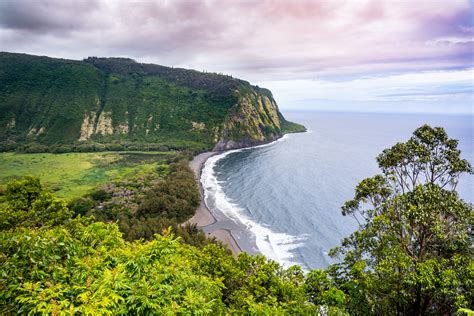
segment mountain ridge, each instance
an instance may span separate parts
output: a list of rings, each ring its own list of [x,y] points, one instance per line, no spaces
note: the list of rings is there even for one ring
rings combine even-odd
[[[280,111],[271,91],[252,85],[246,81],[225,75],[137,62],[131,59],[115,57],[108,58],[90,57],[81,61],[3,52],[0,57],[0,150],[37,151],[149,150],[160,149],[201,151],[233,149],[255,145],[273,140],[287,132],[304,131],[304,126],[286,121]]]

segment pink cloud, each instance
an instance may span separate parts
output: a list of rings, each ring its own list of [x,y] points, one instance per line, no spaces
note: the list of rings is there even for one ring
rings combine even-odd
[[[328,1],[224,1],[211,0],[205,1],[121,2],[114,1],[90,3],[86,6],[72,3],[67,5],[56,2],[31,2],[27,1],[5,2],[0,5],[0,38],[2,50],[19,51],[73,58],[82,58],[90,55],[127,56],[143,61],[230,73],[249,79],[290,78],[307,78],[327,75],[364,74],[382,71],[401,71],[408,69],[466,68],[472,65],[472,41],[466,40],[472,26],[472,6],[469,1],[380,1],[372,0]],[[455,44],[447,43],[446,39],[458,39]],[[25,23],[38,20],[40,24]],[[19,10],[24,6],[29,10]]]

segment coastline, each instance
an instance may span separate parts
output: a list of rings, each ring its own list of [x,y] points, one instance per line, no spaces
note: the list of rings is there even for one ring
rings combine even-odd
[[[200,180],[203,167],[207,159],[217,154],[217,152],[205,152],[195,156],[191,162],[190,160],[189,166],[193,171],[195,175],[195,180],[197,181],[200,191],[200,204],[196,210],[195,215],[186,222],[187,223],[195,224],[201,228],[213,224],[217,221],[205,204],[204,199],[204,191]]]
[[[200,204],[196,210],[195,215],[184,223],[196,224],[196,226],[204,231],[209,236],[215,237],[229,248],[235,256],[242,251],[250,253],[259,253],[254,240],[246,242],[246,238],[242,236],[242,231],[246,227],[243,225],[229,225],[229,218],[222,218],[222,214],[214,214],[207,206],[204,199],[204,189],[201,180],[202,171],[207,160],[212,157],[226,152],[238,149],[253,148],[268,145],[279,140],[289,133],[285,133],[273,139],[248,146],[240,148],[229,148],[225,150],[205,152],[194,156],[192,161],[189,162],[189,166],[193,171],[200,190]],[[236,236],[231,232],[235,229]]]
[[[217,223],[218,221],[206,205],[204,199],[204,191],[200,179],[204,165],[208,158],[209,158],[220,153],[221,152],[205,152],[195,156],[189,164],[195,175],[195,179],[199,185],[200,193],[200,204],[196,211],[194,216],[185,223],[196,224],[197,227],[202,229]],[[216,238],[228,247],[234,255],[238,255],[242,251],[239,245],[229,229],[218,228],[211,231],[205,231],[208,235]]]

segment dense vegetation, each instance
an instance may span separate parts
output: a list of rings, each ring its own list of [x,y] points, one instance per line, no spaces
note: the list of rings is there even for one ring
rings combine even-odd
[[[0,259],[2,267],[0,289],[1,313],[37,313],[132,314],[221,313],[225,312],[264,313],[292,312],[309,313],[317,310],[315,305],[308,302],[303,272],[296,267],[284,271],[277,263],[265,260],[263,256],[252,257],[244,253],[235,258],[221,246],[211,242],[201,249],[182,243],[168,230],[161,235],[156,234],[151,242],[136,241],[130,242],[124,241],[117,225],[97,222],[91,217],[74,217],[63,202],[54,198],[34,177],[20,181],[13,181],[7,188],[8,207],[0,212]],[[320,290],[331,298],[334,290],[330,288]],[[311,282],[316,282],[320,276],[312,276]]]
[[[184,161],[177,159],[157,177],[142,180],[149,185],[130,195],[116,194],[130,185],[125,183],[112,188],[97,188],[84,201],[68,206],[45,189],[36,177],[12,181],[5,190],[7,206],[0,211],[0,311],[4,314],[12,313],[159,314],[216,314],[233,313],[256,314],[403,315],[452,314],[473,309],[473,274],[472,249],[473,207],[460,199],[455,190],[458,179],[463,173],[473,173],[470,164],[460,156],[456,140],[449,139],[442,128],[432,128],[425,125],[415,131],[409,140],[387,149],[377,158],[382,174],[363,180],[356,188],[355,197],[343,205],[343,214],[354,216],[360,223],[359,230],[342,241],[342,245],[331,252],[341,260],[325,270],[316,270],[305,273],[297,266],[286,269],[262,256],[250,256],[244,253],[235,258],[221,244],[194,237],[192,227],[184,228],[175,224],[175,230],[165,228],[189,217],[197,204],[199,196],[191,172]],[[136,230],[137,235],[122,228],[136,220],[143,226]]]
[[[434,128],[424,125],[416,130],[407,143],[399,143],[384,151],[376,158],[383,174],[363,180],[357,187],[354,199],[344,203],[343,214],[354,216],[359,223],[359,230],[343,241],[341,247],[333,250],[333,255],[342,255],[342,262],[331,267],[330,271],[339,288],[347,294],[347,309],[351,314],[442,315],[453,314],[458,308],[468,306],[472,309],[474,302],[474,265],[472,259],[474,213],[472,206],[461,200],[455,190],[460,176],[464,173],[473,173],[472,168],[466,160],[461,159],[456,140],[450,139],[442,128]]]
[[[150,150],[159,151],[188,149],[195,152],[212,149],[219,140],[231,140],[238,141],[244,139],[254,142],[269,140],[287,131],[303,130],[305,128],[286,121],[279,111],[270,91],[252,86],[247,82],[223,75],[140,63],[124,58],[89,58],[83,61],[76,61],[10,53],[0,53],[0,151],[45,152],[74,152],[132,150]],[[239,126],[227,123],[234,119],[239,120]]]
[[[45,187],[54,192],[56,196],[64,199],[75,215],[93,215],[98,220],[106,222],[116,222],[125,239],[131,241],[142,238],[151,239],[153,235],[172,227],[175,234],[187,243],[200,246],[217,241],[205,237],[204,233],[191,224],[181,224],[193,215],[199,202],[199,190],[194,178],[194,174],[188,166],[187,159],[191,157],[185,152],[106,152],[100,153],[33,154],[0,153],[0,208],[6,204],[6,183],[14,178],[18,180],[27,174],[42,178]]]
[[[131,241],[139,239],[152,239],[154,235],[172,227],[178,236],[182,237],[186,241],[192,244],[201,245],[207,242],[202,232],[191,225],[180,225],[192,216],[200,202],[200,193],[194,177],[193,171],[189,168],[186,160],[180,160],[169,165],[160,165],[158,172],[151,172],[133,180],[117,181],[100,186],[86,196],[72,200],[69,204],[70,209],[79,215],[92,215],[98,220],[106,222],[116,222],[125,239]]]

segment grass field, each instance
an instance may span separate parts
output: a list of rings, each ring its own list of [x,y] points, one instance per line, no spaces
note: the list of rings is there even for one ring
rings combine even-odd
[[[69,153],[61,154],[39,153],[32,154],[0,153],[0,191],[4,191],[6,185],[10,180],[20,178],[26,175],[38,176],[44,184],[59,197],[67,200],[84,195],[96,186],[112,180],[129,179],[153,171],[160,165],[167,165],[167,160],[174,157],[175,152],[101,152],[99,153]]]

